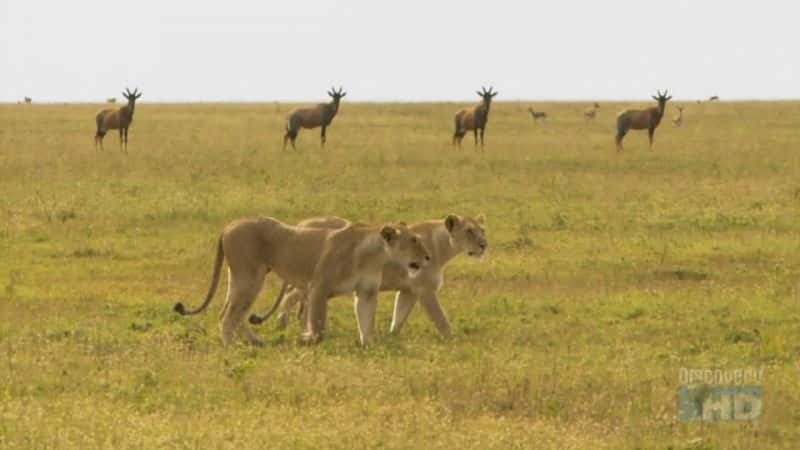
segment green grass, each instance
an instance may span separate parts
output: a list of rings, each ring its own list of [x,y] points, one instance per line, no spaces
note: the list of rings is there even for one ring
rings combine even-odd
[[[550,117],[547,124],[533,124],[523,103],[494,104],[484,153],[475,152],[468,134],[461,152],[449,146],[456,104],[343,104],[321,151],[318,130],[300,132],[297,152],[280,150],[283,122],[291,104],[138,105],[127,157],[119,152],[116,133],[108,133],[104,154],[93,149],[95,105],[0,105],[0,448],[304,448],[312,446],[342,448],[796,448],[800,439],[800,251],[800,102],[687,104],[682,129],[664,122],[656,133],[656,151],[647,150],[646,132],[632,132],[625,138],[626,153],[615,154],[613,117],[623,104],[602,104],[596,123],[583,124],[583,104],[561,103],[536,104]],[[333,214],[364,221],[421,220],[451,213],[488,215],[490,252],[484,261],[459,258],[448,268],[441,298],[456,336],[443,342],[418,309],[399,337],[386,336],[391,313],[391,295],[381,294],[377,343],[359,349],[351,299],[333,300],[328,339],[311,349],[297,344],[298,326],[279,333],[272,322],[259,328],[268,345],[221,347],[216,315],[223,294],[219,292],[212,311],[196,318],[177,317],[170,308],[177,299],[196,306],[208,287],[217,234],[228,220],[266,214],[290,222],[314,215]],[[739,368],[765,366],[764,414],[758,423],[678,423],[676,406],[680,367]],[[257,306],[263,310],[279,287],[271,276]]]

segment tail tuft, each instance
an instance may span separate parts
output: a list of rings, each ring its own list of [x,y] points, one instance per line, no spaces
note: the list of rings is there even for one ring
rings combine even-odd
[[[186,315],[186,311],[184,305],[180,302],[178,302],[174,305],[173,310],[176,312],[181,315]]]
[[[254,325],[258,325],[264,322],[264,319],[255,314],[251,314],[248,319],[249,323]]]

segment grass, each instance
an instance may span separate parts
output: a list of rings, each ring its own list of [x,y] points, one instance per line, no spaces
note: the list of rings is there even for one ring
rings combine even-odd
[[[484,153],[474,151],[468,135],[460,152],[449,146],[455,104],[343,104],[321,151],[317,130],[300,132],[299,152],[281,151],[282,121],[292,104],[138,105],[127,157],[118,151],[116,133],[108,133],[104,154],[93,149],[93,116],[99,105],[0,105],[0,447],[7,448],[377,448],[796,448],[800,438],[800,259],[800,152],[800,102],[687,104],[682,129],[663,123],[656,133],[656,150],[648,152],[646,132],[630,132],[623,154],[613,152],[613,115],[626,104],[602,104],[596,123],[583,124],[584,103],[537,103],[549,115],[547,124],[533,124],[525,103],[494,104]],[[268,215],[290,222],[314,215],[333,214],[366,221],[423,220],[451,213],[488,215],[490,254],[483,262],[460,257],[449,266],[441,298],[456,335],[443,342],[418,309],[399,337],[386,336],[391,313],[391,295],[381,294],[378,341],[371,348],[359,349],[350,299],[333,300],[328,339],[313,349],[297,345],[295,324],[282,333],[270,323],[258,328],[268,345],[221,347],[215,312],[185,319],[170,312],[176,300],[198,305],[210,279],[216,237],[224,223],[241,216]],[[764,414],[759,422],[686,424],[677,421],[676,406],[680,367],[734,369],[764,366]],[[257,307],[262,310],[278,290],[271,277]]]

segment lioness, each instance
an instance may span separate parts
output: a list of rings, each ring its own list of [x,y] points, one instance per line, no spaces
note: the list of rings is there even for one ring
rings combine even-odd
[[[390,330],[391,334],[398,334],[418,298],[426,314],[443,337],[450,336],[450,325],[440,305],[436,294],[443,284],[443,271],[446,264],[460,253],[479,258],[483,256],[488,245],[485,235],[483,214],[473,219],[452,214],[446,217],[444,221],[434,220],[412,224],[408,228],[421,236],[425,247],[431,251],[431,262],[414,277],[409,276],[402,267],[389,261],[384,265],[382,281],[380,287],[380,291],[397,291]],[[278,317],[280,329],[287,325],[289,315],[298,301],[305,302],[305,291],[292,287],[282,304],[282,310]],[[336,229],[346,227],[350,223],[345,219],[337,217],[322,217],[309,219],[299,223],[299,227],[331,228]],[[287,286],[284,284],[276,302],[268,312],[262,315],[251,315],[249,321],[254,324],[259,324],[266,320],[276,309]],[[302,324],[304,307],[301,303],[300,319]]]
[[[205,309],[211,301],[219,281],[223,260],[227,259],[229,278],[227,297],[220,316],[220,324],[223,344],[230,344],[237,331],[251,343],[258,344],[262,342],[242,320],[260,292],[266,274],[273,270],[285,283],[303,287],[327,298],[356,292],[357,320],[362,343],[366,343],[371,337],[374,311],[378,287],[381,283],[383,265],[390,261],[396,263],[406,275],[413,276],[428,264],[430,258],[420,236],[403,225],[370,226],[356,223],[339,229],[295,227],[269,217],[264,218],[238,220],[227,225],[219,237],[212,281],[204,303],[196,310],[186,311],[182,303],[176,303],[174,310],[183,315],[197,314]],[[315,323],[309,322],[305,340],[315,342],[320,339],[326,316],[323,311],[313,316]]]

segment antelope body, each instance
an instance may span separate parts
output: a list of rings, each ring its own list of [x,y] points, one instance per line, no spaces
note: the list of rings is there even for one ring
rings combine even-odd
[[[296,151],[295,140],[298,133],[301,128],[311,129],[321,126],[321,146],[324,147],[326,140],[326,129],[331,123],[338,111],[340,101],[346,94],[340,86],[338,91],[333,88],[327,92],[332,99],[331,103],[322,103],[310,108],[301,108],[293,110],[287,117],[286,130],[283,140],[283,150],[286,148],[287,140],[291,141],[292,146]]]
[[[116,103],[116,98],[112,97],[113,98],[107,98],[107,103],[112,103],[110,104]]]
[[[478,141],[478,132],[480,129],[480,140],[482,150],[484,145],[484,134],[488,119],[492,98],[498,94],[498,92],[494,92],[491,86],[488,91],[483,86],[481,91],[476,91],[478,95],[482,97],[482,102],[470,108],[463,109],[457,112],[454,118],[455,126],[455,131],[453,137],[453,145],[457,144],[461,149],[461,142],[466,132],[472,130],[474,134],[476,148]]]
[[[595,102],[592,106],[584,110],[584,113],[583,113],[585,120],[586,123],[595,119],[597,114],[597,112],[600,106],[599,104]]]
[[[658,91],[656,96],[652,96],[659,104],[656,106],[644,109],[630,109],[620,112],[617,117],[617,133],[615,138],[616,148],[618,152],[623,150],[622,141],[627,132],[632,129],[637,130],[644,129],[648,130],[650,148],[652,151],[653,145],[653,135],[663,116],[666,102],[673,97],[667,95],[667,90],[663,94]]]
[[[535,122],[543,121],[545,120],[547,116],[546,112],[539,111],[539,112],[534,111],[532,107],[529,107],[528,110],[532,117]]]
[[[710,102],[714,102],[719,101],[719,97],[715,95],[713,96],[712,96],[707,100]]]
[[[127,153],[128,134],[128,130],[132,122],[136,101],[142,94],[137,88],[131,93],[127,87],[123,95],[128,101],[127,105],[116,109],[104,109],[98,112],[96,116],[97,131],[95,138],[95,146],[97,150],[98,143],[103,150],[103,138],[108,130],[118,129],[120,137],[120,149],[124,149]]]
[[[674,126],[678,127],[682,126],[682,112],[684,108],[683,106],[678,106],[676,107],[678,110],[678,114],[673,117],[672,122]]]
[[[24,97],[24,100],[26,104],[30,104],[32,103],[32,99],[29,97]]]

